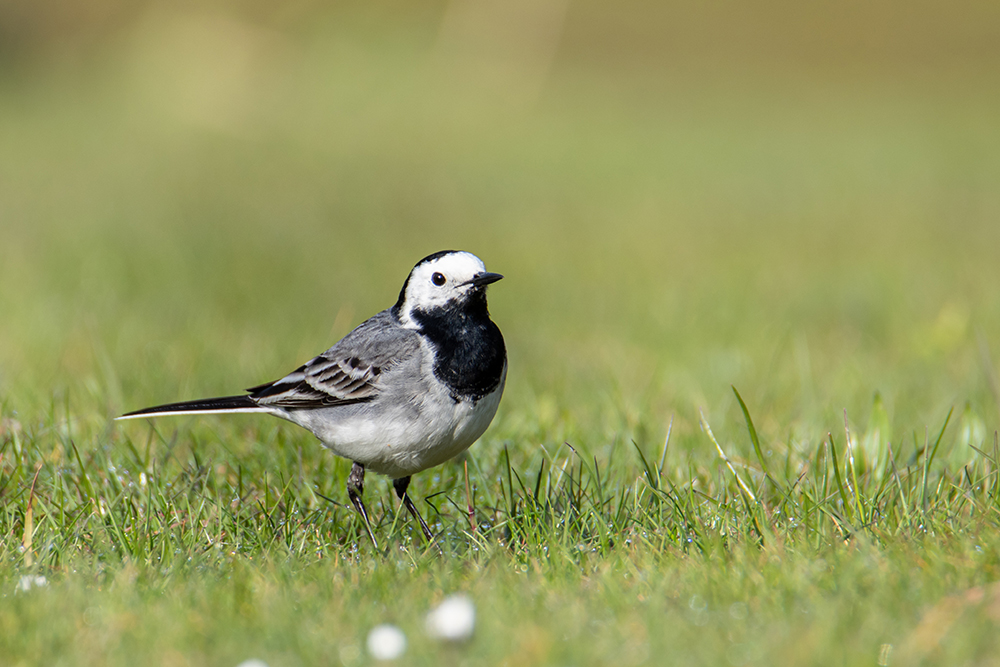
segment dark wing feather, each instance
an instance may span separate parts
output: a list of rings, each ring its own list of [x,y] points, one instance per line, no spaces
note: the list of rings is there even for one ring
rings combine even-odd
[[[271,406],[294,409],[327,407],[360,402],[374,398],[378,391],[377,380],[382,368],[368,364],[360,363],[352,366],[351,361],[358,362],[358,358],[340,359],[320,355],[280,380],[249,389],[251,398],[262,406]]]
[[[251,398],[260,406],[272,406],[295,410],[338,406],[373,400],[380,392],[380,378],[384,370],[413,354],[419,347],[419,340],[415,333],[401,327],[395,317],[388,311],[383,311],[365,322],[328,350],[279,380],[248,389]]]

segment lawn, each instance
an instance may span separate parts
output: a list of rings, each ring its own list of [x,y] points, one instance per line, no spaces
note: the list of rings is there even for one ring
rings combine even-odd
[[[774,0],[765,12],[662,9],[636,1],[617,11],[591,3],[384,5],[328,10],[303,2],[287,15],[149,7],[110,26],[79,19],[79,39],[31,21],[0,53],[0,588],[0,663],[12,665],[236,665],[255,658],[270,666],[373,664],[365,639],[377,624],[396,624],[409,642],[399,665],[1000,664],[1000,186],[1000,14],[992,4],[970,2],[948,12],[921,4],[898,26],[890,9],[814,7],[811,14]],[[386,480],[370,476],[365,493],[382,549],[372,547],[344,491],[349,467],[303,430],[267,416],[186,417],[115,423],[115,415],[158,403],[231,393],[282,376],[394,301],[409,268],[424,255],[445,248],[469,249],[507,278],[490,288],[490,311],[506,337],[510,366],[506,391],[494,424],[466,456],[415,476],[409,491],[437,534],[439,548],[426,546]],[[443,643],[424,631],[427,611],[457,592],[475,602],[477,627],[468,642]]]

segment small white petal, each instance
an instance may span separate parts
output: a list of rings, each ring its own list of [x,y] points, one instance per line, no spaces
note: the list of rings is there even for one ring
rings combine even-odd
[[[447,598],[426,616],[426,630],[430,636],[447,641],[466,641],[473,635],[475,624],[475,606],[471,599],[464,595],[454,595]]]
[[[257,659],[250,659],[239,663],[238,667],[268,667],[267,663],[261,660]]]
[[[393,660],[402,655],[406,647],[406,636],[398,627],[387,624],[375,626],[369,633],[367,639],[367,648],[372,657],[381,661]]]

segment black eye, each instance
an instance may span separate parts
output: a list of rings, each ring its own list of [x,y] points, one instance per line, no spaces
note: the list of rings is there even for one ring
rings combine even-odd
[[[435,272],[432,276],[431,279],[434,285],[439,287],[445,284],[446,280],[445,276],[439,272]]]

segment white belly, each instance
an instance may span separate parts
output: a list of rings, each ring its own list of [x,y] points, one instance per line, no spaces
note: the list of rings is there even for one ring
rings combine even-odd
[[[395,478],[405,477],[445,462],[465,450],[483,434],[495,415],[504,388],[506,367],[496,391],[475,402],[467,401],[456,402],[440,384],[434,383],[424,391],[407,396],[381,397],[369,404],[329,408],[329,413],[324,415],[325,410],[307,411],[282,416],[312,431],[324,444],[338,455],[362,464],[369,470]]]

